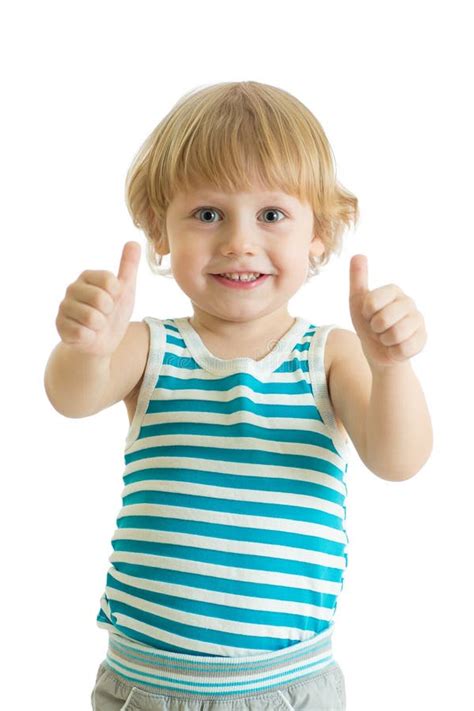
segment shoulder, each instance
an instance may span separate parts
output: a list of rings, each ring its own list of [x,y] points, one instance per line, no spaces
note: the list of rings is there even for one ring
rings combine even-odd
[[[343,370],[347,370],[347,361],[354,363],[360,358],[361,351],[360,340],[355,332],[342,328],[333,328],[328,334],[326,342],[325,355],[324,359],[326,374],[328,394],[334,408],[336,411],[336,405],[335,400],[337,395],[336,390],[336,378],[340,379],[339,373]],[[337,410],[336,417],[340,419]]]
[[[328,386],[328,392],[336,417],[343,425],[363,461],[365,445],[365,426],[372,382],[372,375],[359,338],[355,332],[345,329],[334,328],[328,335],[329,350],[328,361],[330,360],[327,380]]]
[[[128,326],[127,331],[116,353],[116,367],[126,369],[129,374],[127,390],[127,394],[123,399],[126,401],[134,398],[141,385],[147,361],[150,343],[150,330],[148,324],[143,321],[131,321]]]
[[[144,321],[130,321],[128,328],[126,338],[129,339],[136,354],[146,358],[148,352],[150,337],[150,330],[148,324]]]
[[[356,333],[347,329],[341,328],[333,328],[328,334],[326,344],[326,348],[329,352],[332,358],[337,358],[344,354],[346,350],[360,345],[360,340]]]
[[[328,384],[330,384],[331,374],[335,373],[337,364],[343,366],[355,358],[360,361],[361,355],[363,356],[360,340],[356,333],[347,329],[341,328],[334,328],[328,333],[326,344],[325,362],[328,366],[327,370]]]
[[[329,331],[326,339],[325,356],[325,360],[326,372],[329,385],[330,379],[331,369],[335,362],[356,347],[358,347],[360,342],[358,336],[353,332],[349,330],[341,328],[334,328]]]

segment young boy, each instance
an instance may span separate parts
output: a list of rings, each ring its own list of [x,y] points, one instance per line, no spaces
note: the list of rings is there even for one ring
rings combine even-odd
[[[134,241],[124,245],[117,277],[110,271],[85,271],[67,289],[55,323],[62,339],[51,355],[45,371],[45,389],[54,408],[68,417],[89,416],[123,399],[131,422],[126,439],[123,501],[112,542],[113,552],[96,624],[110,633],[107,655],[99,668],[91,700],[96,711],[131,709],[230,709],[287,709],[345,709],[345,679],[331,649],[333,620],[347,562],[347,537],[344,525],[349,436],[364,464],[378,476],[395,482],[413,476],[428,459],[432,445],[431,423],[422,391],[408,361],[426,344],[424,321],[411,299],[393,284],[368,291],[367,260],[362,254],[351,258],[349,308],[356,333],[330,325],[322,326],[288,314],[288,300],[339,249],[343,229],[358,218],[357,199],[336,182],[330,147],[320,123],[304,105],[282,89],[251,81],[222,83],[185,95],[145,141],[127,175],[127,203],[135,224],[147,235],[149,265],[158,273],[162,255],[171,254],[171,273],[193,304],[193,317],[131,320],[141,246]]]

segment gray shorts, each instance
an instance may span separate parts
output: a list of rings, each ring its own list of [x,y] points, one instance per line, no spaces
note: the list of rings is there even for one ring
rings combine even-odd
[[[170,694],[154,694],[127,683],[112,670],[104,660],[99,667],[95,685],[91,695],[92,707],[94,711],[345,711],[346,707],[345,681],[341,666],[336,662],[316,672],[313,676],[269,692],[252,693],[247,696],[241,694],[233,698],[229,694],[224,700],[204,695],[197,698],[174,692]]]

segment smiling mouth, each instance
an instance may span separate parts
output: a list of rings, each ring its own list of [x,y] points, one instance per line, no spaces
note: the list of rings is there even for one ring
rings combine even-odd
[[[244,280],[236,279],[231,279],[220,274],[211,274],[217,282],[227,287],[235,288],[240,289],[250,289],[259,285],[265,281],[270,277],[270,274],[261,273],[257,278],[253,279]]]
[[[243,271],[245,270],[239,271],[234,271],[230,270],[229,272],[223,273],[211,273],[211,275],[218,276],[224,276],[224,274],[240,274],[238,275],[245,274],[258,274],[259,276],[266,275],[270,275],[270,273],[260,273],[255,270],[251,270]]]
[[[217,273],[212,275],[215,276],[219,276],[227,278],[231,278],[230,277],[226,277],[226,274],[231,274],[232,272],[228,272],[230,273]],[[257,275],[257,277],[263,276],[267,276],[268,275],[264,273],[252,272],[253,275]],[[243,274],[247,274],[250,272],[233,272],[234,275],[235,274],[239,274],[239,276]]]

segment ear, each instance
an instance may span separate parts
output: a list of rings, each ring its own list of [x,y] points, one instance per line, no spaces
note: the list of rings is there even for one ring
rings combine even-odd
[[[310,244],[309,251],[310,255],[314,257],[322,257],[325,250],[325,246],[323,240],[319,236],[315,234]]]
[[[170,253],[169,243],[166,231],[166,219],[159,220],[155,214],[150,208],[148,215],[152,217],[149,223],[149,238],[153,245],[153,248],[156,254],[164,256]]]

